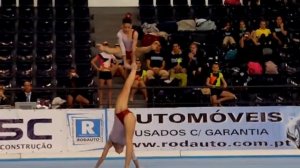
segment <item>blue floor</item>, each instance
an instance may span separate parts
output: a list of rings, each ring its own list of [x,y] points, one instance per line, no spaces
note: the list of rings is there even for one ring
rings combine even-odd
[[[141,168],[205,168],[300,168],[300,157],[275,157],[239,157],[203,158],[150,158],[140,159]],[[0,161],[0,167],[3,168],[94,168],[95,162],[96,164],[96,159],[70,159],[64,160],[58,159],[60,160],[22,160]],[[124,160],[122,159],[107,159],[102,166],[102,168],[122,168]]]

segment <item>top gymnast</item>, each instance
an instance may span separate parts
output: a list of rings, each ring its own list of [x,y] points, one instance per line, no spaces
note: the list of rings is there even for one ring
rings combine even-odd
[[[132,28],[132,15],[128,12],[122,20],[122,24],[121,28],[118,32],[117,34],[118,42],[119,45],[114,47],[105,46],[100,43],[99,43],[95,46],[101,51],[112,54],[118,57],[122,57],[124,61],[124,67],[128,69],[130,69],[130,65],[131,63],[136,61],[136,57],[137,58],[155,49],[158,45],[158,41],[154,41],[150,46],[137,47],[138,39],[138,32]]]
[[[117,34],[118,40],[119,45],[120,45],[122,57],[124,58],[125,56],[127,64],[131,64],[131,62],[136,60],[136,51],[138,39],[138,32],[133,29],[132,26],[132,21],[131,17],[132,17],[130,13],[127,13],[123,19],[122,22],[122,27]]]

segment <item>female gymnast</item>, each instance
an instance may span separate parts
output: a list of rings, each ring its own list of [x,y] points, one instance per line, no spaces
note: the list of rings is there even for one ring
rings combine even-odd
[[[97,55],[91,60],[91,64],[95,70],[99,71],[98,74],[98,87],[99,85],[98,93],[99,103],[99,107],[101,107],[104,105],[106,105],[106,103],[104,103],[104,97],[107,97],[107,96],[103,96],[103,92],[104,93],[106,89],[103,89],[106,82],[108,93],[108,106],[110,108],[112,104],[112,63],[117,60],[116,59],[114,55],[105,53],[106,52],[102,52]],[[108,43],[107,42],[102,45],[108,45]]]
[[[131,71],[127,78],[123,87],[117,98],[115,108],[115,117],[113,127],[108,140],[104,148],[101,156],[98,160],[95,168],[98,168],[102,164],[106,157],[110,148],[114,146],[116,153],[121,153],[126,145],[125,162],[124,168],[129,168],[132,159],[134,163],[137,168],[139,168],[139,164],[137,159],[134,153],[133,146],[133,138],[135,129],[136,121],[135,115],[130,111],[128,109],[128,102],[130,91],[136,76],[137,66],[134,62],[131,65]]]
[[[144,47],[137,47],[138,39],[138,32],[132,28],[132,23],[131,14],[127,13],[123,19],[122,20],[122,24],[121,28],[118,32],[117,35],[119,46],[112,47],[101,45],[103,44],[97,44],[96,47],[101,51],[112,54],[118,57],[122,57],[124,61],[124,67],[128,68],[129,70],[131,62],[135,62],[136,58],[137,58],[146,53],[150,52],[150,51],[155,49],[159,43],[156,41],[152,43],[152,45]]]

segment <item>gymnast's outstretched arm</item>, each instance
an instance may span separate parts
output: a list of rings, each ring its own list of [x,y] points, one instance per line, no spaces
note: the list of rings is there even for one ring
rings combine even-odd
[[[108,140],[108,141],[105,146],[104,148],[101,156],[98,160],[95,166],[95,168],[99,168],[100,166],[104,161],[108,153],[110,148],[113,146],[111,140]]]

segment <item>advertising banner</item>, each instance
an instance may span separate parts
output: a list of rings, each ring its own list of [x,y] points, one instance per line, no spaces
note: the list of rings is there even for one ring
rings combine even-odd
[[[65,124],[64,115],[61,111],[57,110],[35,110],[37,111],[29,110],[8,110],[2,109],[0,112],[0,154],[9,153],[44,153],[49,152],[56,153],[65,151],[66,147],[66,143]]]
[[[90,151],[95,150],[103,149],[104,145],[105,146],[108,129],[107,131],[106,113],[104,109],[94,109],[76,110],[72,109],[72,110],[65,111],[66,119],[66,124],[67,132],[66,130],[68,147],[68,152]]]
[[[134,145],[136,150],[143,151],[161,150],[170,151],[174,150],[179,151],[199,151],[242,150],[246,152],[248,150],[266,150],[270,151],[274,150],[300,151],[300,107],[291,107],[272,106],[268,107],[226,107],[216,108],[212,107],[178,108],[146,108],[130,109],[136,116],[137,121],[136,128],[134,135]],[[62,153],[66,155],[73,153],[92,151],[103,149],[113,125],[115,113],[113,109],[72,109],[68,110],[0,110],[0,150],[1,154],[14,153]]]
[[[212,108],[208,107],[204,108],[163,108],[131,109],[136,114],[137,120],[134,143],[136,150],[256,150],[254,149],[267,150],[296,149],[300,147],[300,107],[284,107],[277,106],[273,107],[232,107]]]

